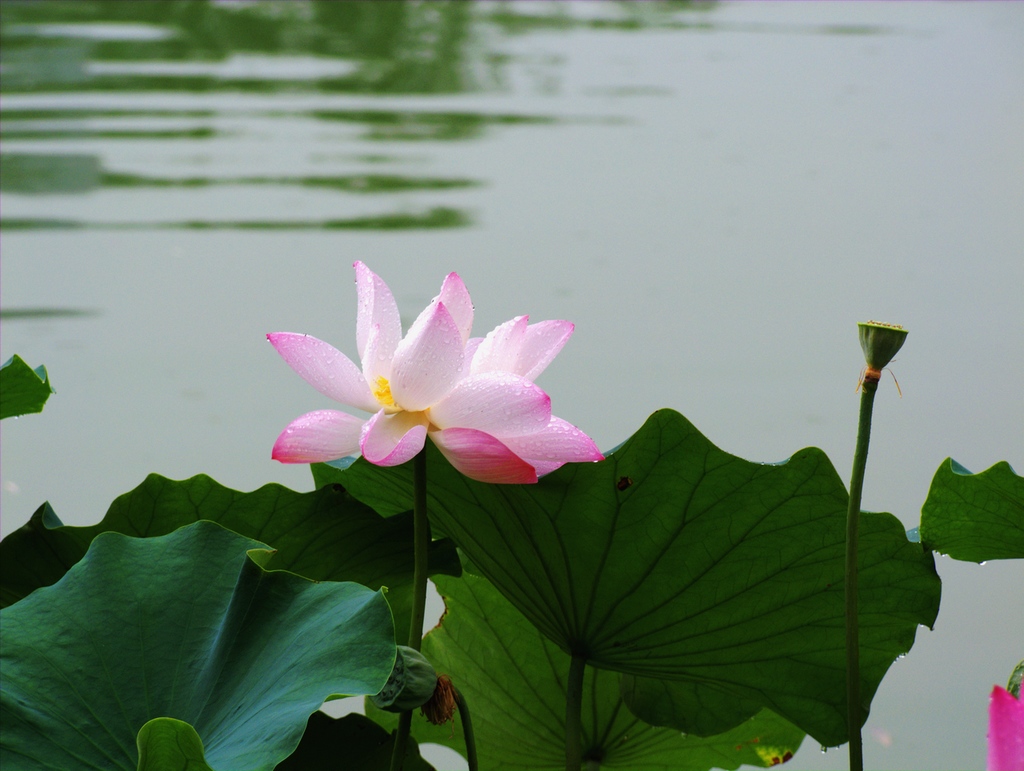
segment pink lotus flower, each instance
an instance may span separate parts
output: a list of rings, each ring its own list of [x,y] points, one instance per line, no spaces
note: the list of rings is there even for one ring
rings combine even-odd
[[[565,345],[574,328],[568,321],[547,321],[529,325],[527,316],[519,316],[495,328],[484,338],[470,338],[474,310],[468,291],[456,272],[445,277],[440,293],[419,316],[403,338],[397,303],[387,285],[361,262],[355,263],[358,304],[356,336],[361,368],[334,347],[311,336],[291,333],[269,333],[268,338],[287,363],[314,388],[335,401],[373,414],[368,420],[335,410],[318,410],[301,416],[286,427],[274,445],[272,457],[286,463],[325,462],[359,452],[371,463],[390,467],[408,461],[421,450],[428,435],[454,467],[472,479],[494,483],[528,483],[568,462],[602,460],[602,455],[587,434],[551,414],[550,397],[533,382]]]
[[[990,696],[987,770],[992,771],[1024,771],[1024,701],[1020,700],[1001,687],[995,686]]]

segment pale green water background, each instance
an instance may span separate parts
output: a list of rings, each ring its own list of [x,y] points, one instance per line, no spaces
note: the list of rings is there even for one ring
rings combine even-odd
[[[642,3],[386,4],[385,8],[299,3],[46,3],[28,6],[4,1],[2,10],[2,353],[47,366],[58,392],[42,413],[2,425],[2,527],[6,535],[47,499],[68,524],[89,524],[151,471],[179,479],[201,472],[246,491],[272,480],[309,490],[308,470],[270,461],[272,440],[291,418],[329,404],[284,366],[263,337],[269,331],[310,332],[354,355],[354,260],[362,259],[389,282],[406,317],[415,317],[450,269],[460,272],[476,301],[478,335],[516,314],[574,320],[576,336],[541,380],[559,415],[582,426],[606,449],[620,443],[660,406],[678,408],[723,449],[753,460],[777,461],[808,445],[822,446],[847,478],[853,450],[861,359],[854,324],[871,318],[908,326],[909,341],[892,367],[904,393],[885,380],[878,399],[864,508],[890,510],[913,528],[934,471],[948,455],[977,472],[1002,459],[1024,469],[1024,11],[1022,3]],[[911,655],[895,664],[878,692],[865,736],[869,768],[983,768],[988,693],[1024,655],[1024,568],[1018,563],[963,564],[939,557],[944,599],[935,631],[921,630]],[[789,768],[846,768],[846,751],[821,752],[809,741]],[[146,20],[123,8],[150,5]]]

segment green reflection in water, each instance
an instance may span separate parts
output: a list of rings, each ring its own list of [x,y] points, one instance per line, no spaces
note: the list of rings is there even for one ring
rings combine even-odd
[[[103,170],[98,156],[75,154],[25,154],[7,153],[0,156],[0,189],[10,193],[40,194],[51,193],[83,193],[103,187],[160,188],[193,188],[220,185],[252,185],[297,186],[366,194],[422,190],[441,190],[473,187],[479,184],[477,180],[364,174],[339,176],[275,177],[264,176],[244,177],[203,177],[169,178],[107,172]]]
[[[445,207],[436,207],[422,213],[399,213],[341,219],[306,221],[192,221],[170,222],[86,222],[77,220],[50,218],[5,218],[0,221],[0,227],[4,230],[55,230],[78,229],[101,230],[156,230],[175,229],[198,230],[396,230],[437,229],[463,227],[470,225],[472,221],[468,214],[462,210]]]
[[[170,129],[144,128],[128,130],[110,129],[96,129],[84,127],[70,127],[68,128],[42,129],[3,129],[3,135],[6,140],[22,139],[39,140],[70,139],[208,139],[223,134],[210,128],[202,127],[187,129]]]
[[[52,0],[44,3],[6,3],[2,20],[5,55],[5,90],[32,91],[62,89],[68,78],[45,79],[39,62],[51,49],[67,43],[41,39],[46,35],[56,36],[53,25],[61,24],[65,38],[77,37],[70,24],[84,25],[75,41],[78,46],[86,45],[90,60],[109,62],[150,62],[155,61],[222,62],[237,54],[306,55],[351,60],[356,69],[343,77],[285,78],[122,74],[94,74],[79,85],[88,90],[160,90],[215,91],[224,89],[257,92],[308,90],[327,92],[390,93],[454,93],[470,90],[476,86],[476,74],[466,63],[466,50],[476,7],[467,2],[296,2],[217,3],[188,0],[125,2],[121,0]],[[148,25],[166,32],[161,36],[117,36],[117,24]],[[21,70],[34,70],[33,77],[22,77]],[[105,36],[95,31],[96,25],[104,25]]]
[[[325,188],[357,193],[373,193],[418,190],[436,190],[465,188],[480,185],[478,181],[466,179],[416,178],[393,175],[358,175],[331,177],[251,177],[229,178],[189,178],[179,179],[157,178],[124,174],[102,174],[101,185],[115,187],[200,187],[224,184],[247,185],[291,185],[318,188]]]
[[[204,0],[55,0],[5,3],[0,18],[0,50],[4,75],[0,88],[7,95],[53,95],[50,105],[43,99],[4,105],[4,140],[47,141],[103,140],[115,143],[145,139],[162,149],[164,143],[217,139],[219,147],[247,129],[246,118],[305,119],[365,127],[356,140],[382,142],[462,141],[481,138],[494,126],[555,125],[563,120],[552,116],[413,109],[275,109],[273,100],[264,100],[268,109],[208,109],[205,104],[172,108],[152,98],[166,96],[179,104],[184,94],[455,94],[504,88],[512,56],[500,50],[500,38],[537,29],[612,28],[624,30],[705,25],[712,3],[664,2],[610,2],[593,6],[579,19],[570,3],[473,3],[454,0],[427,2],[346,2],[310,0],[223,2]],[[103,188],[194,188],[222,185],[262,186],[285,185],[353,193],[433,192],[479,185],[478,180],[394,174],[324,173],[309,176],[169,177],[165,175],[113,173],[103,169],[97,157],[72,153],[7,154],[2,157],[5,193],[80,193]],[[44,210],[18,212],[22,216],[0,220],[5,229],[97,228],[102,229],[178,228],[199,229],[418,229],[465,227],[472,222],[467,211],[418,200],[416,210],[325,221],[245,221],[225,220],[131,223],[53,218]],[[409,163],[408,159],[352,152],[332,157],[332,161]],[[65,96],[104,91],[103,104],[68,107]],[[227,116],[242,120],[240,129],[215,126],[212,120]],[[133,108],[140,93],[150,102]],[[186,118],[200,125],[179,125]]]
[[[352,110],[296,111],[292,112],[272,111],[233,113],[252,117],[307,118],[331,122],[364,124],[368,127],[362,138],[378,141],[448,141],[479,138],[489,127],[497,125],[551,125],[560,121],[550,116],[511,114],[487,114],[467,112],[445,112],[410,110]],[[87,125],[76,126],[73,122],[99,118],[196,117],[196,112],[101,110],[55,110],[51,111],[7,109],[4,114],[4,123],[15,123],[15,128],[3,127],[5,139],[29,139],[33,140],[99,138],[134,139],[207,139],[226,134],[209,127],[180,129],[140,128],[124,129],[91,127]],[[49,127],[30,127],[17,125],[29,121],[67,121],[64,125]],[[213,117],[212,113],[201,117]]]
[[[31,308],[8,308],[0,309],[0,319],[5,321],[22,320],[35,320],[53,318],[65,318],[99,316],[99,311],[76,308],[55,308],[33,307]]]
[[[93,155],[77,154],[50,155],[46,154],[5,154],[0,155],[0,191],[33,194],[56,193],[83,193],[96,189],[101,184],[102,172],[99,158]]]
[[[365,123],[369,127],[365,138],[376,140],[460,140],[477,138],[483,134],[485,129],[494,125],[524,125],[555,124],[557,119],[546,116],[503,114],[486,114],[466,112],[436,112],[369,110],[334,110],[330,111],[317,111],[312,114],[320,120]]]

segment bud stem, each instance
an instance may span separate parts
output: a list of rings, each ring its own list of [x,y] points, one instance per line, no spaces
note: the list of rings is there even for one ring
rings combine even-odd
[[[429,521],[427,515],[426,462],[426,447],[413,458],[414,504],[413,508],[414,526],[414,561],[413,594],[408,641],[407,645],[418,652],[421,648],[424,621],[428,568],[428,555],[431,538]],[[411,728],[412,710],[400,714],[398,727],[396,731],[391,762],[391,771],[401,771],[404,762],[407,744]]]
[[[469,707],[462,694],[457,688],[453,688],[454,697],[459,714],[462,720],[464,737],[467,750],[467,761],[469,771],[478,771],[479,767],[475,742],[475,735],[473,729]]]
[[[873,403],[879,379],[871,373],[863,380],[860,406],[858,432],[851,479],[847,521],[845,573],[846,647],[846,673],[850,771],[863,771],[863,750],[861,733],[862,715],[860,692],[858,605],[858,533],[863,484],[869,445]]]

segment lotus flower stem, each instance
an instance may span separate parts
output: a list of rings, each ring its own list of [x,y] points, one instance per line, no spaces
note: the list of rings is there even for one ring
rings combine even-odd
[[[414,527],[414,560],[413,595],[407,646],[417,651],[421,649],[424,620],[428,569],[428,555],[431,538],[429,521],[427,515],[426,453],[424,448],[413,459],[414,503],[413,507]],[[401,771],[411,728],[412,710],[400,714],[398,726],[396,731],[391,763],[391,771]]]
[[[863,771],[863,750],[861,733],[862,715],[860,692],[858,607],[858,533],[863,484],[869,445],[873,403],[879,379],[870,372],[863,381],[860,407],[858,433],[851,479],[846,534],[845,583],[846,649],[846,673],[850,771]]]
[[[479,767],[475,742],[475,735],[473,729],[469,707],[463,695],[457,688],[453,688],[453,691],[458,711],[462,719],[464,737],[467,750],[467,761],[469,771],[478,771]]]
[[[413,595],[408,642],[408,646],[418,651],[421,647],[425,610],[428,570],[428,554],[431,537],[430,525],[427,514],[426,452],[424,448],[413,458],[414,494],[414,562]]]
[[[586,659],[581,655],[573,654],[571,659],[566,688],[566,718],[565,722],[566,738],[566,771],[582,771],[582,701]]]

